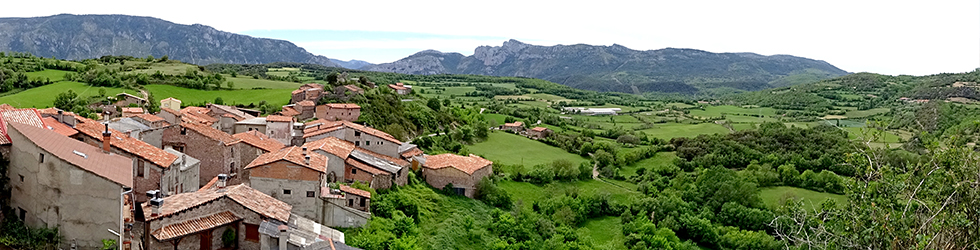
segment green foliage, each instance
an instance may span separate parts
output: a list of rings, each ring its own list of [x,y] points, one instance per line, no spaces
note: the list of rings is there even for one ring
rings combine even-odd
[[[223,247],[227,248],[233,246],[237,239],[237,235],[235,229],[228,227],[230,228],[226,228],[222,234],[222,243]]]
[[[101,240],[103,245],[101,249],[104,250],[109,250],[116,249],[116,240],[112,239],[103,239]]]
[[[23,222],[18,219],[12,210],[5,210],[4,219],[0,225],[0,245],[4,245],[16,249],[53,249],[60,245],[63,239],[59,233],[58,228],[31,228],[26,226]]]
[[[474,198],[482,201],[488,205],[501,208],[508,209],[512,206],[512,199],[506,191],[496,186],[496,185],[490,178],[484,177],[477,185]]]

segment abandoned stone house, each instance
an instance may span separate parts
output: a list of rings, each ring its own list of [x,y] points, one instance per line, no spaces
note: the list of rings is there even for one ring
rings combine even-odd
[[[171,126],[165,129],[162,134],[162,144],[164,148],[169,147],[201,161],[199,175],[199,184],[206,183],[219,174],[227,174],[236,178],[245,163],[236,162],[235,156],[235,144],[239,141],[232,136],[212,127],[196,123],[190,123],[186,122],[175,126]]]
[[[308,84],[301,85],[298,89],[291,92],[290,104],[294,104],[303,101],[309,101],[316,102],[323,96],[324,92],[323,85],[318,84],[314,83],[306,83]]]
[[[399,149],[403,143],[391,135],[379,130],[362,125],[347,121],[334,121],[316,120],[311,122],[306,123],[303,135],[304,139],[308,142],[330,137],[336,137],[354,143],[355,146],[385,155],[393,157],[400,157]]]
[[[141,206],[143,220],[137,225],[147,237],[143,237],[142,249],[201,249],[205,250],[230,248],[262,250],[269,249],[331,249],[331,245],[344,247],[344,236],[342,232],[321,225],[294,213],[292,206],[245,185],[227,186],[220,181],[216,186],[194,192],[176,195],[164,198],[155,198]],[[226,230],[232,230],[237,236],[227,246],[222,238]]]
[[[428,184],[436,188],[441,189],[452,183],[453,190],[456,194],[463,195],[472,198],[475,194],[477,184],[484,178],[492,174],[492,162],[476,155],[462,156],[447,153],[433,156],[428,156],[422,170],[422,174]]]
[[[152,114],[138,114],[130,118],[139,122],[152,128],[158,128],[167,126],[172,125],[163,118]]]
[[[370,212],[370,205],[371,193],[367,191],[351,187],[346,185],[340,184],[339,188],[347,197],[347,206],[353,208],[366,212]]]
[[[322,198],[324,201],[324,218],[323,224],[328,226],[337,227],[346,227],[348,228],[364,226],[371,217],[369,209],[370,203],[370,192],[354,188],[341,184],[338,189],[332,189],[328,187],[323,187]]]
[[[327,104],[316,106],[315,113],[315,117],[320,120],[333,121],[343,120],[350,121],[356,121],[360,115],[361,107],[353,103],[331,103]]]
[[[261,155],[244,168],[248,177],[248,182],[251,187],[293,206],[293,212],[300,215],[321,222],[323,217],[322,212],[321,188],[327,185],[325,174],[327,166],[327,160],[325,156],[309,152],[307,149],[293,146]]]
[[[511,123],[506,123],[499,128],[502,130],[507,130],[515,133],[519,133],[524,131],[524,126],[523,122],[515,122]]]
[[[549,129],[544,127],[536,127],[527,131],[527,136],[533,139],[540,139],[547,138],[552,132],[553,131]]]
[[[9,170],[11,192],[10,203],[16,215],[29,226],[35,228],[39,227],[58,228],[59,235],[65,239],[58,248],[67,249],[73,243],[80,249],[101,249],[103,239],[113,239],[117,242],[123,242],[127,212],[124,195],[133,187],[132,159],[128,158],[70,138],[50,130],[13,121],[2,124],[11,144],[9,153],[4,154],[10,161]]]

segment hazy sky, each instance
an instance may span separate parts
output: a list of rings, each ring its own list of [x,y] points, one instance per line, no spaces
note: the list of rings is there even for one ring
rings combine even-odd
[[[221,30],[257,36],[290,40],[316,54],[345,60],[358,59],[375,63],[390,62],[424,49],[459,52],[469,56],[477,45],[499,46],[509,38],[538,45],[575,44],[611,45],[617,43],[640,51],[667,47],[700,49],[715,52],[753,52],[766,55],[786,54],[824,60],[847,71],[921,75],[948,72],[965,72],[980,67],[980,0],[949,1],[663,1],[531,1],[527,0],[469,1],[232,1],[228,2],[171,0],[149,4],[125,1],[8,1],[0,11],[1,17],[20,17],[43,16],[62,13],[83,14],[119,14],[151,16],[182,24],[201,23]]]

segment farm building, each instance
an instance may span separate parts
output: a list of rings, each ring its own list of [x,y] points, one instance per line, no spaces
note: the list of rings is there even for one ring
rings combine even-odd
[[[544,127],[536,127],[531,129],[527,131],[527,136],[533,139],[540,139],[547,138],[552,132],[553,131],[549,129]]]
[[[422,174],[428,184],[441,189],[452,183],[453,190],[456,194],[463,195],[472,198],[475,194],[476,186],[481,179],[492,174],[492,162],[476,155],[462,156],[447,153],[433,156],[428,156],[422,170]]]

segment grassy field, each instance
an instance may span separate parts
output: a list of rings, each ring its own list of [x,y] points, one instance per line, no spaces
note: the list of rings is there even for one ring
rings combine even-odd
[[[276,81],[264,79],[255,79],[251,77],[245,76],[234,77],[234,78],[229,75],[224,75],[229,82],[234,82],[234,89],[270,88],[268,89],[289,89],[294,90],[298,88],[302,83],[287,82],[283,81]]]
[[[782,204],[788,199],[802,199],[810,206],[817,209],[822,202],[828,199],[834,199],[839,204],[846,204],[847,200],[846,196],[842,195],[818,192],[800,188],[785,186],[781,186],[777,187],[772,187],[762,188],[760,191],[759,196],[767,206],[776,207]]]
[[[569,153],[559,148],[550,146],[541,142],[529,139],[522,136],[500,131],[491,132],[487,141],[468,146],[467,149],[474,154],[480,155],[492,161],[510,165],[521,164],[528,167],[540,164],[549,164],[558,159],[567,159],[573,162],[576,166],[582,162],[588,161],[583,157]]]
[[[677,158],[676,153],[674,152],[659,152],[653,157],[639,161],[624,167],[620,169],[620,173],[624,176],[634,176],[637,170],[641,168],[644,168],[648,170],[666,166],[673,165],[673,160]]]
[[[19,108],[45,108],[53,106],[53,102],[57,94],[72,90],[81,97],[86,98],[92,96],[98,95],[99,87],[93,87],[77,82],[62,81],[55,83],[30,89],[14,94],[0,97],[0,103],[6,103]],[[117,88],[106,88],[107,95],[111,96],[123,92],[138,95],[139,91]]]
[[[173,97],[182,100],[185,105],[189,105],[198,103],[213,102],[216,97],[221,97],[228,105],[254,103],[257,105],[263,100],[278,107],[289,103],[291,89],[272,89],[250,90],[215,90],[209,91],[184,88],[174,86],[151,84],[144,87],[153,94],[156,99],[163,99],[169,97]]]
[[[705,110],[701,110],[697,109],[690,110],[690,115],[694,116],[703,117],[720,117],[724,113],[730,117],[734,114],[760,114],[766,116],[775,116],[775,109],[771,108],[746,108],[728,105],[722,105],[720,106],[705,106]]]
[[[675,137],[694,137],[703,134],[715,134],[719,133],[724,134],[730,133],[728,129],[720,125],[712,123],[693,124],[673,123],[668,123],[664,124],[656,124],[652,129],[640,130],[649,136],[668,140]]]
[[[859,118],[866,117],[888,112],[891,110],[888,108],[874,108],[876,109],[862,110],[851,110],[846,113],[845,114],[846,117],[851,118]]]
[[[537,185],[525,182],[505,181],[501,181],[498,185],[509,193],[514,201],[522,200],[524,206],[531,207],[534,201],[538,201],[543,200],[554,194],[560,194],[569,189],[577,189],[580,195],[606,194],[610,195],[610,201],[624,204],[631,199],[642,197],[642,194],[632,189],[617,186],[606,182],[594,180],[585,180],[587,181],[563,182],[556,182],[545,185]]]
[[[592,240],[597,249],[626,249],[624,244],[625,238],[622,233],[622,224],[620,224],[620,218],[613,216],[606,216],[604,217],[591,219],[582,224],[578,230],[579,235],[588,235]]]
[[[149,69],[136,70],[128,72],[133,74],[142,73],[149,74],[153,74],[158,71],[166,75],[176,75],[185,74],[189,68],[196,71],[198,70],[198,66],[194,65],[181,63],[173,61],[167,61],[169,62],[157,63],[152,63]],[[126,61],[126,65],[134,65],[138,64],[145,63],[145,61]],[[113,68],[118,68],[119,64],[113,64],[106,67]]]
[[[865,136],[864,131],[861,130],[865,128],[853,127],[844,127],[843,129],[848,132],[848,138],[854,140],[865,140]],[[889,131],[887,131],[882,134],[882,136],[878,138],[875,142],[880,142],[895,143],[900,142],[901,137],[898,135]],[[871,131],[868,131],[868,137]]]
[[[45,79],[45,78],[49,79],[54,82],[56,82],[64,80],[64,76],[66,73],[70,73],[70,71],[55,70],[51,69],[46,69],[46,70],[34,72],[27,72],[26,74],[30,79],[38,78]]]

